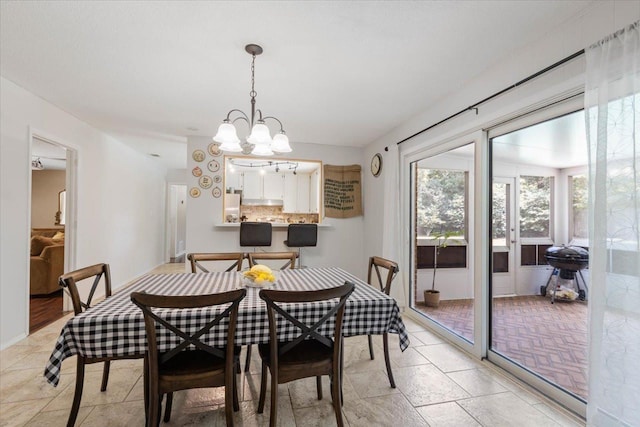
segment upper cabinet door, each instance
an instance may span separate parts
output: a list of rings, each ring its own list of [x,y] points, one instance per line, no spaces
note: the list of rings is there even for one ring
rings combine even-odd
[[[243,199],[263,199],[263,177],[260,173],[256,172],[243,172],[243,193],[242,195]]]
[[[297,176],[287,172],[284,176],[284,189],[283,208],[283,212],[288,213],[297,213]]]
[[[302,174],[298,173],[297,176],[297,213],[309,213],[310,203],[309,197],[310,195],[310,174]]]
[[[264,199],[274,199],[281,200],[283,199],[284,183],[283,173],[266,173],[263,177],[263,191]]]
[[[319,171],[317,170],[312,173],[310,178],[309,195],[309,213],[319,213],[319,208],[320,204],[319,199]]]

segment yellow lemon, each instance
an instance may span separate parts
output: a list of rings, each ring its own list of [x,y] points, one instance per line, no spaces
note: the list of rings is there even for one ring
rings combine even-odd
[[[258,264],[251,267],[251,271],[255,272],[259,272],[262,273],[262,272],[270,274],[272,271],[269,267],[265,265]]]

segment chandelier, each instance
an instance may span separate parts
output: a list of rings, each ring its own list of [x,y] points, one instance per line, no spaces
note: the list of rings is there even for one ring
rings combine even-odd
[[[245,51],[252,56],[251,69],[251,89],[250,93],[251,105],[251,113],[250,117],[242,111],[238,109],[232,109],[219,127],[217,133],[212,140],[221,144],[219,147],[222,151],[231,152],[242,152],[246,154],[250,153],[254,155],[265,156],[273,155],[274,152],[283,153],[287,153],[292,151],[287,137],[280,120],[272,116],[267,116],[263,117],[262,111],[255,106],[257,93],[255,90],[255,58],[263,52],[262,46],[254,44],[249,44],[245,46]],[[248,125],[251,132],[243,144],[238,137],[234,123],[238,120],[244,120]],[[280,126],[280,131],[272,139],[269,129],[264,122],[269,119],[277,121]],[[232,119],[231,117],[233,113],[237,113],[236,117]],[[256,112],[258,116],[256,121]]]

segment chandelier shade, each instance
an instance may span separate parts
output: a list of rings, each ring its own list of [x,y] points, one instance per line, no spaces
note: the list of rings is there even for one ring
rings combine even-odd
[[[251,111],[249,116],[240,110],[236,109],[229,111],[226,118],[219,127],[217,133],[212,139],[219,144],[220,150],[227,152],[243,152],[261,156],[271,156],[274,152],[287,153],[292,151],[281,121],[272,115],[263,117],[261,109],[256,109],[255,72],[255,58],[263,52],[262,48],[255,44],[245,45],[245,51],[252,55],[251,72],[251,89],[250,93]],[[244,120],[251,132],[244,143],[238,137],[236,128],[234,124],[236,120]],[[265,123],[266,120],[275,120],[280,126],[279,133],[272,138],[268,127]]]

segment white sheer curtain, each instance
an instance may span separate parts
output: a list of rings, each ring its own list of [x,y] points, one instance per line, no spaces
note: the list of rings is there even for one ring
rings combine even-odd
[[[585,94],[585,106],[589,147],[590,177],[590,228],[589,363],[589,388],[587,420],[589,426],[640,426],[640,161],[638,155],[640,151],[640,21],[586,49],[587,72]]]
[[[400,270],[391,289],[391,295],[398,303],[402,308],[408,305],[405,277],[409,277],[404,270],[406,267],[400,263],[400,259],[403,254],[402,245],[403,236],[401,232],[400,217],[400,206],[399,199],[400,189],[399,166],[400,161],[399,154],[399,150],[397,144],[389,146],[385,156],[384,189],[384,208],[383,213],[384,217],[382,239],[382,257],[398,262]]]

